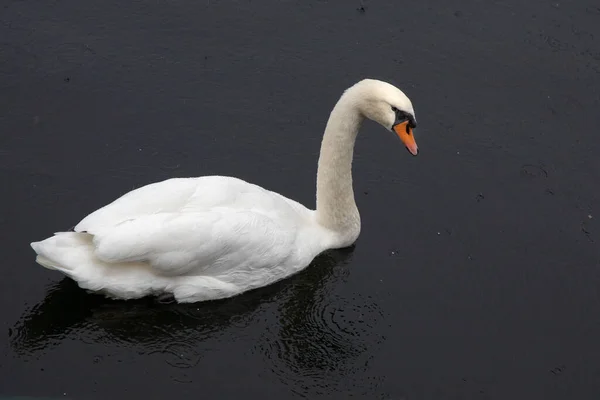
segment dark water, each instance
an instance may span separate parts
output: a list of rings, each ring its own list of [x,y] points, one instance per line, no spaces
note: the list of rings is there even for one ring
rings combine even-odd
[[[63,397],[82,399],[130,398],[369,399],[593,399],[600,397],[600,156],[600,4],[592,1],[430,1],[406,3],[375,1],[98,1],[6,1],[0,7],[0,146],[2,278],[0,284],[0,395]],[[112,302],[84,293],[72,282],[35,264],[29,243],[75,225],[83,216],[133,188],[168,177],[219,174],[239,176],[313,206],[316,162],[322,132],[329,112],[343,90],[363,77],[381,78],[399,86],[412,98],[420,125],[416,132],[421,154],[411,158],[395,138],[371,122],[362,129],[355,159],[355,187],[364,228],[355,248],[323,255],[304,272],[278,284],[225,301],[184,306],[158,304],[152,301]]]

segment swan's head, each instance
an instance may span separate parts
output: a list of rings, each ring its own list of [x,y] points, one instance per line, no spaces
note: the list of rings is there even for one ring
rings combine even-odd
[[[351,97],[357,101],[356,105],[364,117],[368,118],[380,124],[389,130],[395,132],[412,155],[418,155],[418,148],[414,137],[413,130],[417,126],[414,109],[410,100],[400,89],[388,83],[382,81],[370,79],[366,79],[359,82],[349,89],[348,92],[353,94]]]

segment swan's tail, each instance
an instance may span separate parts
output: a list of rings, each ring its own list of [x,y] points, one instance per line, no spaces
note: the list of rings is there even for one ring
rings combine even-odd
[[[78,266],[84,263],[89,262],[89,258],[93,256],[92,235],[86,233],[68,232],[58,232],[53,236],[41,241],[29,244],[37,254],[36,262],[42,266],[49,269],[60,271],[71,277]]]
[[[177,301],[182,303],[202,301],[230,297],[240,292],[238,287],[212,276],[195,276],[165,277],[157,275],[146,263],[126,263],[108,264],[97,258],[94,252],[93,235],[85,233],[69,232],[58,232],[53,236],[41,241],[29,244],[37,254],[36,262],[46,268],[59,271],[77,282],[80,287],[90,291],[102,293],[111,298],[126,299],[131,299],[166,293],[171,293]]]
[[[67,232],[58,232],[53,236],[39,242],[30,243],[37,255],[36,262],[46,268],[58,271],[77,282],[81,288],[89,291],[102,293],[111,298],[130,299],[137,298],[163,291],[169,281],[163,277],[157,276],[145,263],[127,263],[107,264],[96,257],[93,241],[93,235],[87,233]]]

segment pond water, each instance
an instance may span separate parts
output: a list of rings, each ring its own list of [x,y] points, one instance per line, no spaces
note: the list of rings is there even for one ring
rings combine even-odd
[[[600,7],[591,1],[430,1],[401,4],[389,1],[157,1],[67,0],[60,2],[5,2],[0,13],[0,174],[3,186],[0,238],[3,277],[0,281],[0,395],[82,399],[131,398],[417,399],[596,398],[600,395],[600,345],[600,189]],[[224,301],[187,305],[161,304],[154,301],[116,302],[85,293],[73,282],[36,264],[29,243],[74,226],[82,217],[133,188],[170,177],[218,174],[240,177],[314,207],[316,163],[323,129],[330,111],[344,89],[366,76],[396,84],[412,99],[419,123],[416,135],[421,154],[412,158],[395,137],[371,122],[359,134],[354,163],[354,183],[363,229],[355,247],[322,255],[302,273],[271,286]]]

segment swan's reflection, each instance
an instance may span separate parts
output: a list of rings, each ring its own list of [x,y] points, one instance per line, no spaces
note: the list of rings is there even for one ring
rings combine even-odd
[[[50,351],[53,347],[72,340],[134,349],[138,355],[158,355],[173,368],[194,368],[206,352],[220,349],[243,335],[255,336],[247,348],[267,363],[266,370],[275,372],[281,379],[298,381],[316,374],[325,379],[328,373],[349,373],[358,362],[364,370],[365,360],[359,360],[365,354],[369,354],[369,344],[381,338],[373,335],[373,321],[382,319],[378,307],[372,300],[360,298],[344,298],[337,293],[350,272],[347,265],[352,256],[353,248],[328,252],[318,257],[309,268],[283,281],[230,299],[196,304],[162,304],[153,299],[126,302],[110,300],[98,295],[87,294],[72,281],[65,278],[50,289],[44,301],[34,307],[12,328],[11,346],[20,359]]]

